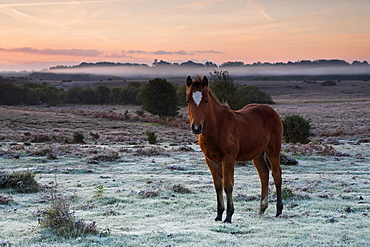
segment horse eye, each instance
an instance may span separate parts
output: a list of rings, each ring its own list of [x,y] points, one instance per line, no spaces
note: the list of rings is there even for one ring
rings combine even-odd
[[[189,104],[189,100],[186,100],[186,104]]]
[[[208,100],[205,100],[205,103],[208,103]]]

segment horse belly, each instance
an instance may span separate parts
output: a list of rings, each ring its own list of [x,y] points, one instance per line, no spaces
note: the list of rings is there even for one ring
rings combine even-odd
[[[239,150],[237,157],[237,161],[248,161],[253,159],[259,155],[265,150],[267,143],[267,138],[263,137],[257,138],[249,137],[251,138],[247,138],[243,141],[240,141]]]

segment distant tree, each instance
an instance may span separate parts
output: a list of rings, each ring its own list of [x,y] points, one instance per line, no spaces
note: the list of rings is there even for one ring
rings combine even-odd
[[[140,103],[140,99],[138,96],[138,95],[140,92],[140,88],[129,86],[125,87],[123,87],[121,91],[120,100],[121,103],[124,104],[139,105]]]
[[[67,103],[79,103],[81,102],[80,95],[82,93],[83,89],[79,87],[70,87],[66,92],[64,98],[64,102]]]
[[[63,95],[63,92],[59,89],[55,87],[49,86],[45,84],[36,83],[32,82],[26,82],[19,86],[20,88],[24,88],[25,90],[25,94],[26,100],[25,104],[47,104],[54,105],[60,101],[60,97]]]
[[[244,66],[244,62],[239,61],[235,61],[233,62],[230,61],[223,63],[219,66],[222,67],[240,67]]]
[[[142,84],[142,82],[141,82],[131,81],[133,82],[129,82],[127,86],[130,87],[136,88],[140,88],[140,87]]]
[[[80,101],[84,104],[95,104],[96,102],[96,94],[94,90],[89,87],[91,86],[87,86],[87,87],[83,89],[79,96],[80,97]]]
[[[186,86],[185,84],[183,85],[178,85],[177,88],[176,92],[177,94],[178,103],[180,106],[184,106],[188,105],[186,103]]]
[[[113,104],[120,104],[120,96],[122,88],[123,87],[115,87],[111,89],[111,100]]]
[[[220,71],[214,70],[214,73],[210,72],[211,79],[210,77],[211,84],[210,86],[212,90],[220,101],[224,103],[228,103],[232,109],[233,107],[234,109],[234,96],[237,89],[237,86],[235,85],[233,80],[229,74],[230,73],[226,70],[222,70]]]
[[[143,105],[143,109],[155,115],[159,115],[161,123],[165,123],[167,118],[177,116],[178,114],[177,100],[176,89],[174,85],[166,80],[164,79],[156,78],[148,82],[150,83],[143,84],[141,88],[140,96],[142,100]]]
[[[3,105],[17,105],[23,103],[23,104],[27,104],[27,90],[23,88],[19,87],[15,85],[10,82],[7,81],[5,82],[0,83],[0,104]]]
[[[96,95],[96,103],[99,104],[106,104],[110,102],[110,88],[104,85],[100,85],[94,88]]]
[[[260,89],[259,87],[251,85],[246,85],[244,86],[238,87],[234,97],[234,105],[235,109],[239,109],[250,103],[257,103],[272,104],[274,103],[271,98],[271,96]]]
[[[204,65],[204,66],[209,68],[210,67],[216,67],[217,69],[217,64],[213,63],[214,62],[207,61]]]

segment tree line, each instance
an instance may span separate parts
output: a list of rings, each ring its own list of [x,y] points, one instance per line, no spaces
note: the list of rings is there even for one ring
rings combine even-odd
[[[152,64],[151,68],[174,67],[204,67],[219,68],[224,69],[230,67],[239,67],[262,66],[369,66],[369,64],[366,60],[362,61],[355,60],[351,63],[344,60],[336,59],[303,60],[299,60],[294,62],[290,61],[286,62],[278,62],[274,63],[268,62],[262,62],[258,61],[251,64],[245,63],[241,61],[228,61],[218,65],[214,62],[208,61],[204,63],[200,63],[194,62],[190,60],[186,62],[180,63],[172,63],[162,60],[157,60],[156,58]],[[54,67],[50,67],[50,70],[59,69],[81,68],[92,67],[118,67],[122,66],[135,67],[145,67],[149,68],[150,66],[146,64],[132,63],[125,63],[103,62],[91,63],[83,62],[79,65],[67,66],[59,65]]]
[[[186,86],[172,83],[163,78],[156,78],[145,83],[139,82],[129,82],[127,86],[117,87],[109,87],[105,85],[100,85],[93,87],[88,86],[84,87],[72,87],[65,91],[56,87],[41,83],[27,82],[20,85],[16,85],[9,81],[0,81],[0,105],[35,105],[46,104],[50,105],[65,104],[104,104],[127,105],[142,105],[143,109],[160,117],[163,122],[166,118],[178,115],[178,106],[186,106],[186,101],[185,97],[186,91]],[[249,103],[265,103],[269,104],[273,103],[271,96],[267,94],[257,87],[249,85],[240,86],[236,85],[227,71],[215,71],[210,73],[211,87],[221,102],[226,103],[233,109],[238,109]]]

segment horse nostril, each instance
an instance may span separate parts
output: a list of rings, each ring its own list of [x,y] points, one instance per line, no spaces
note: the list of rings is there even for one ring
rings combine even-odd
[[[201,134],[202,132],[202,126],[201,124],[197,125],[196,124],[192,124],[191,127],[192,130],[194,134]]]

